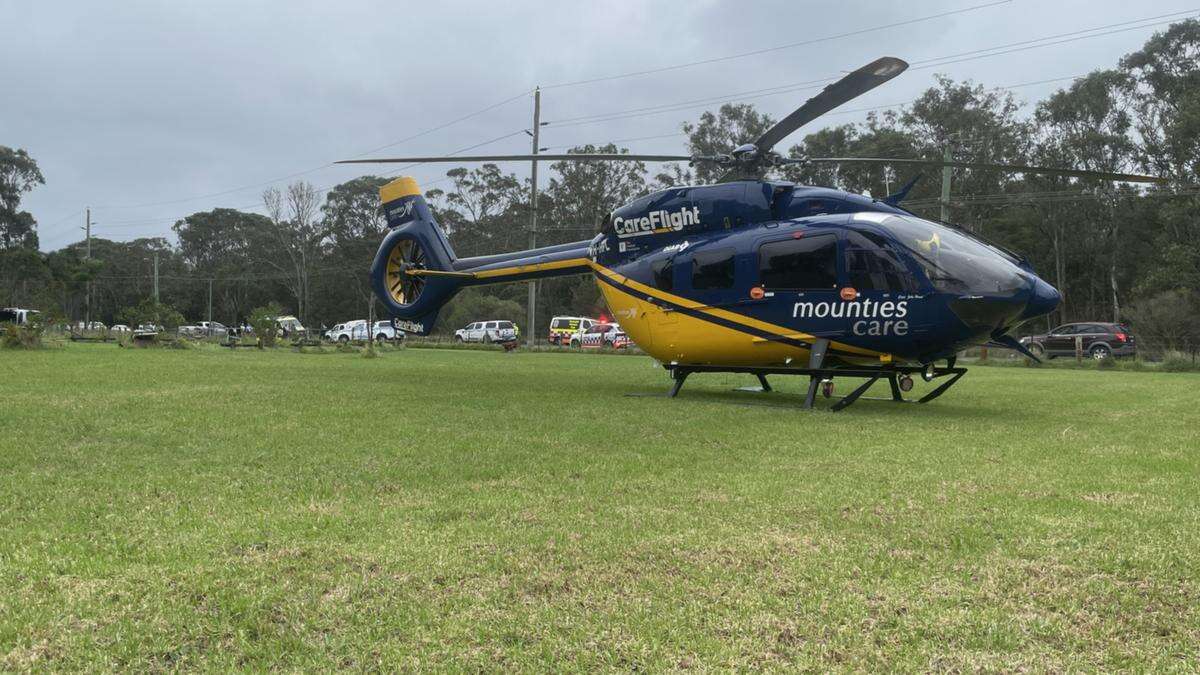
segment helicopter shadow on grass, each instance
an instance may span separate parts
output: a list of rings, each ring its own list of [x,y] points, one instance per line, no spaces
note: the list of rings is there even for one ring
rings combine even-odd
[[[619,387],[613,389],[628,398],[658,398],[684,405],[689,402],[714,403],[736,406],[805,412],[803,405],[806,393],[807,379],[796,377],[797,383],[804,382],[799,389],[781,389],[772,381],[773,391],[764,392],[755,387],[728,386],[727,382],[696,385],[685,389],[674,399],[669,396],[667,388],[657,389],[647,388],[634,391]],[[965,419],[985,419],[994,417],[994,411],[982,409],[975,405],[958,405],[944,398],[925,404],[918,404],[916,400],[926,392],[911,391],[907,400],[900,403],[891,400],[886,382],[878,382],[856,401],[839,412],[844,413],[861,412],[932,416],[942,419],[952,418]],[[812,412],[831,413],[830,407],[857,386],[857,382],[828,398],[818,394]]]

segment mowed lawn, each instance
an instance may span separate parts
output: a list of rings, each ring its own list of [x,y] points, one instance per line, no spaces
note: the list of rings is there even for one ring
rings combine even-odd
[[[801,379],[774,378],[781,391],[766,395],[730,391],[754,381],[750,376],[695,375],[678,399],[626,395],[666,392],[668,375],[643,357],[407,349],[378,356],[218,350],[128,350],[109,345],[72,345],[38,352],[0,351],[0,667],[7,669],[468,669],[499,670],[748,668],[879,669],[1195,669],[1200,660],[1200,375],[978,367],[942,398],[924,407],[863,400],[841,413],[799,411]]]

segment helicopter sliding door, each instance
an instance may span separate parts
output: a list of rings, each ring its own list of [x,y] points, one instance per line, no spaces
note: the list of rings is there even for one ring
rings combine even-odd
[[[830,315],[838,303],[839,275],[838,236],[834,231],[818,231],[810,233],[794,233],[786,238],[774,238],[761,241],[757,249],[757,264],[758,284],[764,291],[785,301],[774,303],[778,324],[793,328],[792,337],[811,335],[836,338],[838,331],[837,321]]]

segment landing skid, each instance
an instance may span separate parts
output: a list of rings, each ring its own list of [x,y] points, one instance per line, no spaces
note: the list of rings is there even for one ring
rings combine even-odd
[[[927,403],[941,396],[967,372],[967,368],[955,367],[952,361],[947,367],[932,367],[892,365],[877,367],[824,367],[823,363],[828,346],[828,340],[820,340],[814,345],[808,368],[778,367],[694,365],[675,364],[665,366],[671,373],[673,384],[667,396],[672,398],[677,396],[688,376],[694,373],[745,373],[754,375],[760,380],[761,388],[744,388],[740,390],[768,392],[772,390],[766,379],[766,375],[807,375],[810,379],[802,409],[813,409],[818,390],[824,384],[829,385],[835,377],[861,378],[866,381],[832,404],[830,410],[837,412],[856,402],[871,386],[880,380],[888,380],[892,398],[875,400],[889,400],[902,403]],[[915,401],[904,398],[900,383],[902,377],[918,375],[929,381],[944,377],[949,377],[937,387]],[[824,395],[830,396],[831,386]]]

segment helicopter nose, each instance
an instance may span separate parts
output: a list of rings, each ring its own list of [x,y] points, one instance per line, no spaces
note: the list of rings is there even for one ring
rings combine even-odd
[[[1039,278],[1035,278],[1031,294],[1025,308],[1020,317],[1023,320],[1029,319],[1049,314],[1058,306],[1061,300],[1061,295],[1056,288]]]

